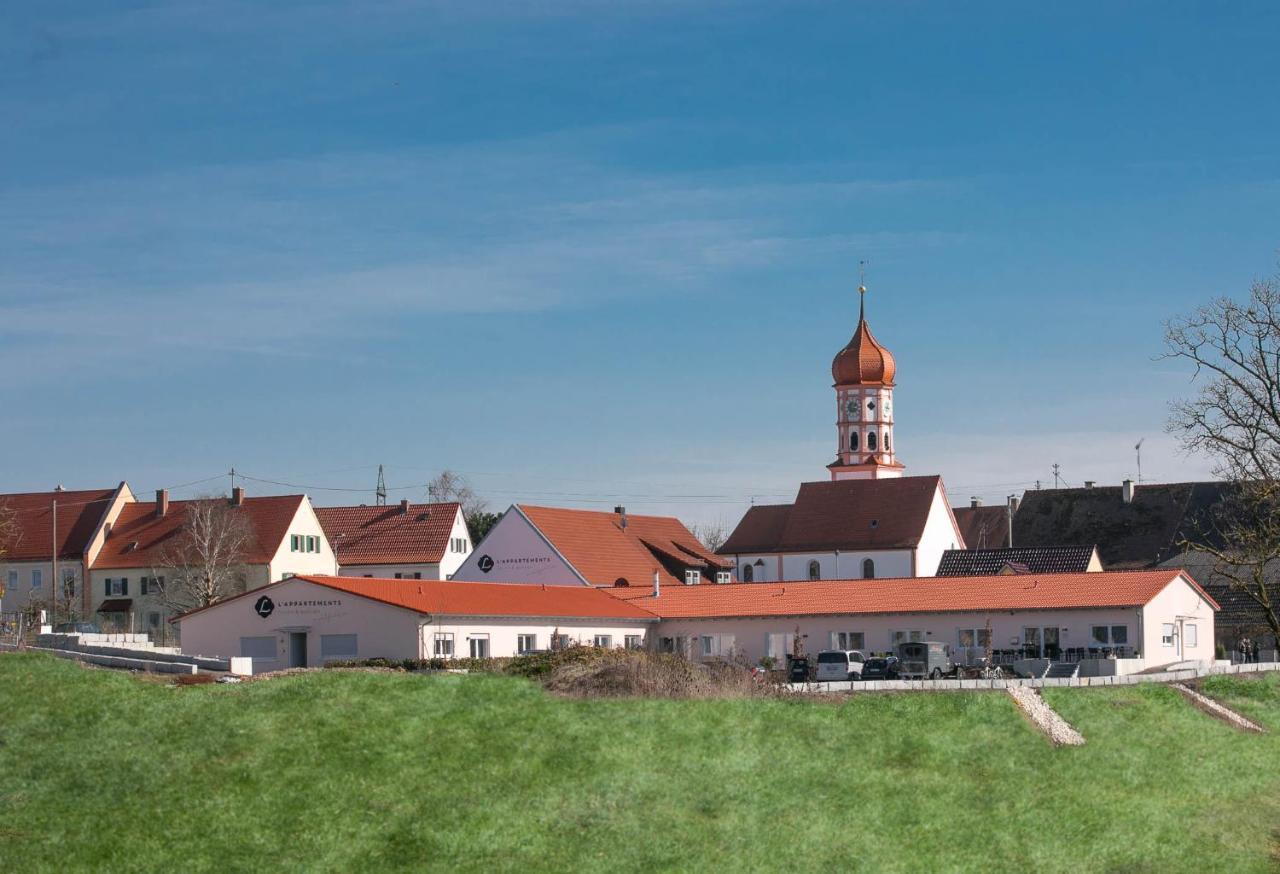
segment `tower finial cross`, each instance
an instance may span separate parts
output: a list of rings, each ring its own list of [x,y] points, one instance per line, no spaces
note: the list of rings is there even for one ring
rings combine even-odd
[[[859,261],[859,272],[860,282],[858,290],[860,297],[860,312],[859,317],[860,323],[865,319],[865,295],[867,290],[865,284],[865,268],[867,261],[864,259]]]

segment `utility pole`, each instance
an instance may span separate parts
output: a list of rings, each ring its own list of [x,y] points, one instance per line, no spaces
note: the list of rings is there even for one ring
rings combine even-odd
[[[235,491],[236,472],[233,465],[229,472],[230,479],[231,483],[231,494],[234,495]]]
[[[377,485],[375,495],[375,502],[376,506],[385,506],[387,498],[387,489],[385,483],[383,465],[379,464],[378,471]]]
[[[1052,468],[1054,479],[1055,489],[1060,487],[1060,465],[1057,463],[1053,463]]]
[[[1141,438],[1135,446],[1135,451],[1137,455],[1137,479],[1139,486],[1142,482],[1141,453],[1141,447],[1145,441],[1145,438]]]
[[[52,578],[50,582],[50,591],[52,595],[50,603],[51,624],[56,624],[56,610],[58,595],[57,585],[59,576],[58,557],[57,518],[57,498],[52,500]]]

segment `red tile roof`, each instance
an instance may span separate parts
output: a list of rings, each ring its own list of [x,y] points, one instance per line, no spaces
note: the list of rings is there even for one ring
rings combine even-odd
[[[722,555],[732,554],[912,548],[920,542],[940,480],[939,475],[875,480],[846,480],[802,483],[794,504],[752,507],[718,552]]]
[[[610,512],[518,505],[518,509],[531,521],[581,576],[594,585],[613,586],[619,578],[625,578],[631,585],[650,586],[656,569],[665,584],[683,584],[683,568],[698,569],[705,574],[731,569],[731,564],[713,554],[675,517],[627,515],[627,527],[623,529],[620,514]],[[673,569],[680,571],[679,580],[673,573]]]
[[[57,525],[58,557],[64,559],[82,558],[117,489],[75,490],[0,495],[0,507],[13,512],[18,529],[13,541],[5,545],[7,561],[48,561],[52,559],[54,524],[52,504],[57,501]]]
[[[865,319],[866,312],[862,311],[854,335],[848,343],[835,357],[832,364],[832,376],[836,385],[860,385],[893,386],[896,373],[896,363],[891,353],[874,338]]]
[[[124,506],[92,568],[148,568],[159,564],[164,549],[180,534],[186,517],[185,508],[193,501],[171,501],[164,517],[155,517],[155,502],[136,502]],[[255,534],[246,556],[246,562],[250,564],[268,563],[281,546],[291,523],[306,497],[302,495],[247,497],[235,512],[244,514]]]
[[[376,506],[316,507],[315,511],[331,547],[337,550],[339,564],[344,566],[418,563],[439,563],[443,558],[460,506],[457,502],[410,504],[405,511],[401,505]]]
[[[300,576],[249,591],[212,606],[218,606],[240,598],[270,595],[273,589],[299,580],[427,615],[564,619],[607,619],[656,621],[656,617],[644,609],[612,597],[605,590],[582,586],[567,586],[360,578],[307,575]],[[179,621],[211,607],[195,610],[178,617]]]
[[[651,588],[608,589],[610,595],[637,605],[664,618],[745,617],[962,612],[1010,610],[1133,607],[1144,605],[1180,575],[1177,569],[1146,571],[977,576],[971,577],[846,580],[663,587],[658,598],[653,597]],[[1193,580],[1189,583],[1217,610],[1218,606]]]

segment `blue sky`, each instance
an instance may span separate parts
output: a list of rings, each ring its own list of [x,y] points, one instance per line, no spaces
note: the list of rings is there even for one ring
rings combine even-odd
[[[514,500],[676,513],[690,521],[735,521],[749,501],[781,501],[803,480],[822,478],[835,450],[829,362],[854,329],[858,260],[869,260],[869,321],[899,361],[897,449],[912,473],[943,473],[957,505],[974,493],[995,501],[1040,479],[1116,481],[1135,472],[1133,444],[1144,436],[1144,476],[1167,481],[1206,476],[1205,462],[1181,456],[1163,428],[1168,401],[1190,389],[1186,370],[1159,360],[1162,320],[1274,272],[1280,240],[1280,77],[1273,62],[1280,8],[1268,3],[923,3],[545,2],[53,3],[10,8],[0,30],[0,340],[0,412],[6,491],[129,481],[140,492],[238,469],[258,478],[305,485],[318,503],[367,500],[371,487],[380,462],[396,497],[414,497],[439,468],[463,470],[498,509]],[[289,490],[251,481],[251,492]]]

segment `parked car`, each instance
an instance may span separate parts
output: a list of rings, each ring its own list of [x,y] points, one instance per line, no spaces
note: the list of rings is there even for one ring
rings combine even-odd
[[[804,683],[813,680],[813,668],[808,658],[804,656],[795,657],[787,656],[787,680],[791,683]]]
[[[953,672],[955,667],[951,659],[951,649],[949,644],[937,641],[901,642],[897,647],[900,676],[907,679],[938,679]]]
[[[827,650],[819,653],[817,660],[817,668],[816,679],[821,682],[860,680],[865,659],[861,652],[854,650]]]
[[[867,658],[862,666],[861,679],[865,681],[876,680],[891,680],[899,678],[898,667],[898,659],[893,656]]]
[[[99,627],[96,623],[86,622],[72,622],[68,623],[59,623],[54,626],[54,633],[61,634],[96,634],[101,633]]]

